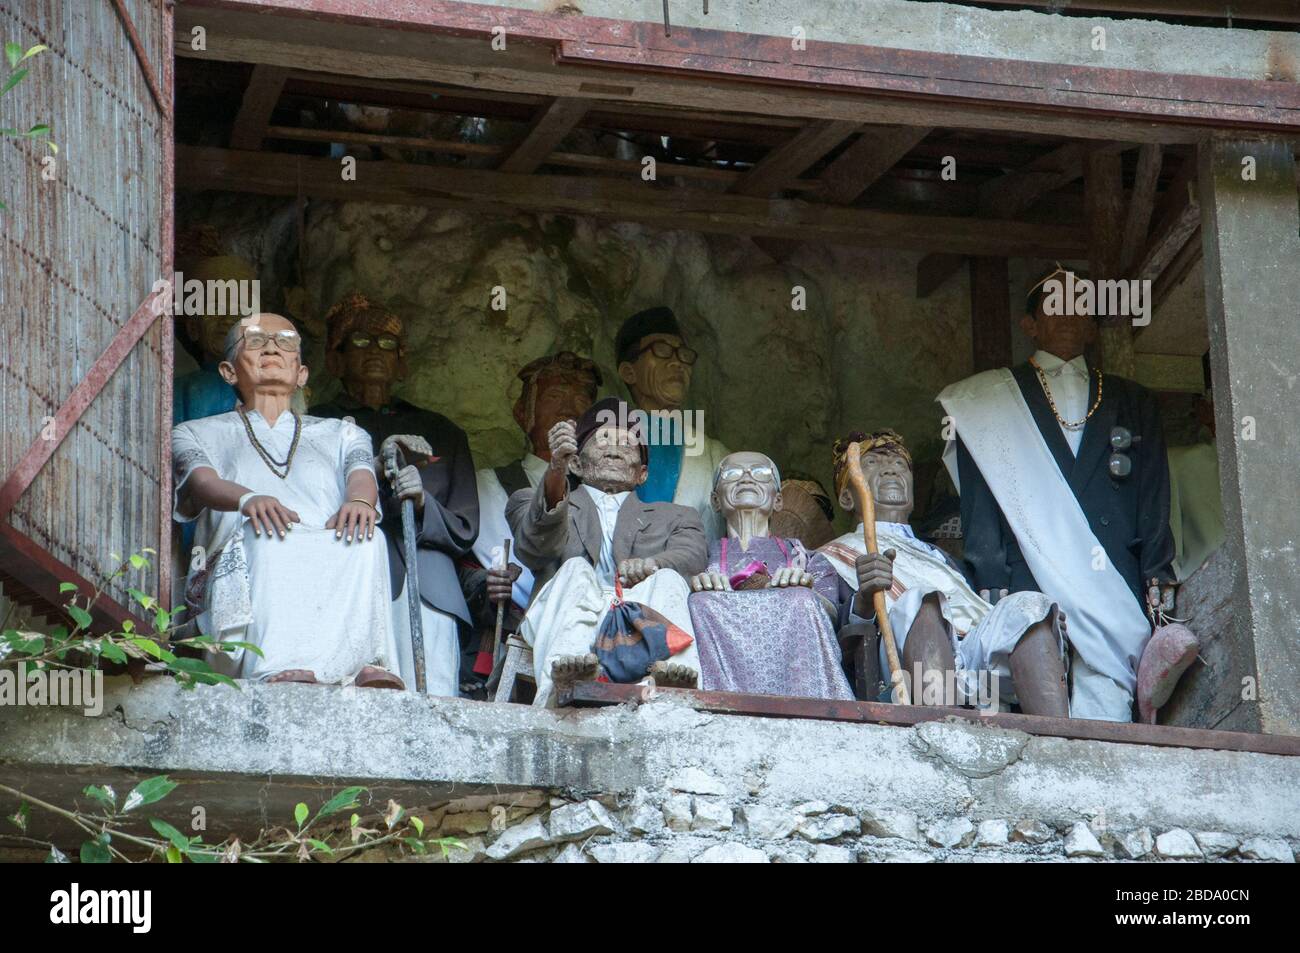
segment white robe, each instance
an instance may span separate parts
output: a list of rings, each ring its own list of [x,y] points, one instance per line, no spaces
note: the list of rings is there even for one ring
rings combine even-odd
[[[513,536],[504,515],[509,495],[501,484],[493,467],[476,470],[476,479],[479,507],[479,531],[472,550],[480,565],[489,568],[500,566],[502,560],[499,550],[504,540]],[[516,606],[527,607],[534,587],[534,576],[528,568],[521,566],[522,572],[513,585],[512,600]],[[531,489],[535,489],[545,474],[548,462],[529,452],[522,460],[522,467]],[[512,559],[517,565],[519,559]]]
[[[198,629],[210,637],[248,642],[261,648],[264,658],[243,650],[213,655],[213,668],[235,677],[258,680],[287,669],[310,669],[322,683],[346,683],[368,663],[395,671],[396,651],[391,625],[391,597],[386,546],[378,527],[372,540],[345,542],[324,526],[345,501],[347,476],[360,468],[373,476],[371,439],[364,431],[344,421],[303,416],[300,442],[285,480],[276,476],[253,448],[237,411],[182,423],[173,430],[172,442],[175,471],[175,519],[197,521],[187,596],[196,600]],[[277,499],[302,519],[286,536],[255,536],[247,516],[196,508],[187,491],[188,478],[200,467],[211,468],[221,477]],[[295,422],[291,413],[282,413],[272,428],[255,410],[248,415],[255,435],[273,459],[285,460],[292,442]]]
[[[947,624],[957,664],[957,688],[965,703],[975,704],[995,691],[996,705],[1003,710],[1018,701],[1011,678],[1010,655],[1029,629],[1048,616],[1053,604],[1047,596],[1036,592],[1014,593],[991,605],[971,589],[962,574],[949,565],[940,550],[916,538],[908,524],[877,522],[878,551],[896,550],[893,585],[886,595],[886,608],[900,656],[926,594],[938,593],[941,612]],[[820,549],[851,588],[857,590],[856,557],[866,552],[861,522],[855,532],[840,537]],[[888,678],[888,665],[882,641],[880,648],[881,672]],[[997,680],[980,686],[981,672],[987,672]],[[1064,642],[1058,629],[1057,635],[1064,656]],[[919,688],[913,688],[914,699],[919,698]]]
[[[695,509],[700,516],[707,537],[710,542],[721,538],[726,532],[725,523],[720,515],[713,510],[711,502],[714,474],[718,465],[730,452],[720,441],[702,435],[700,452],[692,455],[688,446],[683,454],[682,465],[674,497],[672,502]]]

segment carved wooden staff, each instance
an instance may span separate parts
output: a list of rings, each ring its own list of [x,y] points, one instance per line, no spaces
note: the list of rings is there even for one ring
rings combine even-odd
[[[403,551],[406,574],[406,588],[413,661],[417,693],[426,694],[426,666],[422,625],[422,615],[417,558],[418,554],[414,504],[413,500],[405,499],[400,502],[403,542]],[[397,473],[406,465],[398,443],[392,442],[385,449],[384,469],[391,480],[395,480]]]
[[[857,509],[863,520],[864,540],[868,554],[878,553],[874,499],[862,472],[860,462],[861,451],[859,443],[853,441],[846,450],[847,474]],[[873,598],[878,628],[884,643],[896,704],[910,705],[911,701],[892,628],[888,617],[885,591],[874,592]]]
[[[498,603],[491,656],[494,664],[501,650],[502,637],[506,610],[510,600],[508,598]],[[508,569],[511,549],[511,538],[506,538],[503,542],[503,557],[502,568]]]

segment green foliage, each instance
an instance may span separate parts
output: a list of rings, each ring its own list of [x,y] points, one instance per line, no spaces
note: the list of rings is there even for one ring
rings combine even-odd
[[[101,659],[123,666],[133,660],[159,664],[187,690],[200,685],[224,685],[239,688],[231,678],[217,672],[203,659],[177,655],[172,649],[183,645],[199,650],[230,653],[241,649],[262,656],[260,648],[243,641],[219,641],[204,637],[174,639],[185,608],[163,609],[156,598],[132,586],[125,590],[150,620],[150,632],[141,632],[132,620],[123,621],[117,631],[96,634],[93,607],[110,584],[134,574],[149,571],[153,550],[148,549],[119,560],[118,568],[91,594],[86,596],[74,582],[63,582],[59,592],[67,597],[64,611],[72,627],[59,626],[46,635],[0,627],[0,665],[16,665],[21,661],[29,667],[98,668]]]
[[[8,75],[0,86],[0,96],[4,95],[20,84],[28,75],[29,67],[18,68],[24,61],[47,50],[45,45],[37,44],[24,51],[19,43],[11,42],[4,42],[4,54],[9,70]],[[29,139],[44,139],[47,146],[53,154],[58,154],[58,146],[49,136],[51,130],[49,124],[39,123],[32,126],[25,132],[9,127],[0,127],[0,135]],[[0,210],[4,210],[7,206],[0,200]]]
[[[145,817],[149,831],[138,833],[139,815],[130,812],[165,800],[179,785],[164,775],[143,779],[127,794],[120,808],[111,785],[87,785],[82,794],[95,804],[96,812],[68,809],[25,796],[21,791],[0,784],[0,791],[19,798],[21,807],[7,819],[25,835],[31,804],[72,822],[88,836],[77,852],[81,863],[106,863],[136,859],[179,863],[250,862],[343,860],[364,849],[391,844],[421,855],[436,847],[445,857],[452,848],[463,846],[454,838],[425,838],[423,821],[409,816],[404,808],[390,800],[382,816],[388,831],[361,826],[361,816],[353,812],[347,825],[322,826],[318,822],[356,807],[361,807],[369,792],[360,786],[346,788],[329,799],[312,815],[307,803],[298,803],[294,810],[294,828],[284,827],[262,832],[255,840],[244,842],[232,837],[220,843],[206,844],[201,835],[190,837],[170,823],[157,817]],[[69,858],[51,843],[46,863],[67,863]]]

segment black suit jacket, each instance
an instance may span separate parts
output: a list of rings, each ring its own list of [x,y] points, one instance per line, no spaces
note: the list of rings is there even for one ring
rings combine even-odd
[[[1077,457],[1071,451],[1031,365],[1024,363],[1011,371],[1048,447],[1079,502],[1091,528],[1111,562],[1143,605],[1145,580],[1155,577],[1173,583],[1174,542],[1169,525],[1170,484],[1166,448],[1158,406],[1150,392],[1131,380],[1103,374],[1103,400],[1085,426]],[[989,486],[957,434],[957,450],[965,560],[968,575],[977,589],[1020,591],[1040,589]],[[1116,425],[1128,429],[1136,440],[1127,452],[1134,464],[1128,477],[1117,479],[1109,475],[1110,433]],[[1097,377],[1090,367],[1088,407],[1096,400]]]
[[[379,412],[353,401],[345,394],[333,403],[311,408],[314,415],[339,418],[350,417],[372,436],[376,454],[383,440],[395,434],[421,435],[428,441],[437,460],[420,468],[425,493],[423,511],[416,514],[417,563],[420,593],[425,602],[436,609],[456,616],[468,625],[472,623],[457,573],[456,561],[469,552],[478,532],[478,502],[474,465],[465,433],[446,417],[397,399]],[[400,503],[393,497],[387,480],[380,479],[380,500],[384,515],[382,527],[387,540],[393,599],[402,593],[406,575]]]

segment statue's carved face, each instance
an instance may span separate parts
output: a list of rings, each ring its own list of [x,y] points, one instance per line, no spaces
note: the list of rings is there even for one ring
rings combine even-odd
[[[737,513],[750,509],[766,516],[781,509],[782,502],[776,469],[770,458],[760,453],[743,451],[730,454],[721,461],[718,468],[719,476],[711,497],[713,508],[730,524]]]
[[[610,426],[600,428],[588,438],[571,464],[573,471],[582,481],[606,492],[614,493],[633,489],[646,481],[647,468],[642,464],[639,445],[625,430]]]
[[[590,377],[569,373],[543,373],[534,382],[535,391],[532,426],[527,419],[527,394],[516,403],[514,413],[516,422],[528,436],[535,453],[548,447],[548,434],[554,425],[563,420],[576,420],[595,401],[595,390]]]
[[[200,347],[205,361],[219,361],[223,355],[225,337],[230,328],[242,318],[237,313],[228,315],[190,315],[186,317],[186,331]]]
[[[864,479],[872,493],[876,508],[878,520],[906,523],[914,507],[912,470],[906,459],[897,452],[884,448],[864,453],[860,459]],[[851,489],[846,485],[840,496],[841,507],[848,511],[855,509]]]
[[[1025,316],[1021,322],[1021,328],[1037,347],[1067,362],[1085,353],[1086,348],[1095,341],[1099,333],[1094,318],[1088,315],[1072,314],[1051,315],[1046,313],[1047,297],[1043,297],[1038,304],[1034,314]]]
[[[345,338],[340,347],[342,364],[339,375],[344,381],[352,384],[389,383],[405,378],[407,370],[403,348],[403,328],[389,315],[377,311],[367,313],[354,330]]]
[[[642,352],[632,361],[622,363],[619,368],[620,376],[628,386],[635,403],[644,409],[676,409],[682,406],[689,391],[692,367],[681,361],[676,352],[685,343],[679,335],[658,333],[642,338],[637,348]],[[651,346],[657,342],[664,342],[671,346],[673,353],[668,357],[659,357]]]
[[[301,341],[297,351],[286,351],[272,338],[279,332],[298,333],[289,320],[277,314],[263,313],[241,320],[246,335],[251,328],[259,328],[269,336],[260,348],[250,349],[244,341],[240,343],[233,362],[223,362],[218,366],[222,377],[234,386],[243,400],[248,401],[254,394],[291,393],[306,384],[309,369],[301,362]]]

